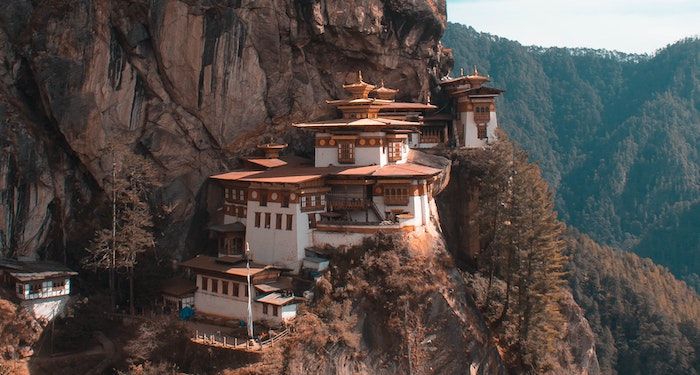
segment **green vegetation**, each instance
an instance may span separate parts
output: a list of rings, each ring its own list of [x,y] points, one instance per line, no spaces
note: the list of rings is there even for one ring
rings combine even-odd
[[[566,260],[562,253],[564,246],[562,239],[563,226],[558,220],[547,184],[541,177],[539,168],[527,161],[527,155],[505,139],[491,149],[456,152],[452,156],[460,167],[479,175],[479,208],[477,213],[481,236],[481,250],[472,261],[477,275],[473,283],[478,303],[492,331],[505,351],[505,360],[515,373],[545,373],[558,367],[558,359],[553,355],[564,333],[561,329],[565,320],[560,310],[564,294],[564,268]]]
[[[633,251],[666,266],[697,288],[700,269],[700,232],[697,227],[700,217],[700,48],[699,39],[683,40],[658,52],[654,56],[632,55],[599,50],[527,47],[516,42],[479,32],[460,24],[449,24],[442,41],[448,47],[453,48],[456,68],[475,65],[492,77],[494,86],[506,89],[506,94],[498,101],[500,125],[542,166],[544,176],[555,190],[558,211],[565,221],[599,241]]]
[[[567,252],[571,259],[568,272],[572,291],[576,300],[583,309],[596,336],[596,349],[602,374],[697,374],[700,364],[698,357],[700,350],[700,300],[693,290],[674,278],[668,270],[633,254],[598,245],[588,237],[573,232],[568,238]]]

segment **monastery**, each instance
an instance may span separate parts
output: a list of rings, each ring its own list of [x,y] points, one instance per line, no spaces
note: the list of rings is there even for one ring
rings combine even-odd
[[[411,161],[410,149],[428,149],[438,147],[484,147],[496,140],[495,98],[503,91],[485,86],[488,78],[480,75],[476,69],[471,75],[443,79],[441,86],[450,102],[441,109],[431,103],[395,102],[397,91],[381,84],[377,87],[364,81],[360,72],[355,83],[343,85],[349,98],[326,101],[340,114],[337,119],[292,125],[313,134],[315,145],[314,161],[292,156],[279,156],[287,145],[272,143],[257,146],[265,156],[244,159],[244,168],[211,176],[208,197],[211,220],[208,228],[216,245],[218,256],[199,256],[181,263],[197,280],[191,288],[181,288],[182,294],[171,292],[167,297],[179,306],[192,305],[198,313],[232,319],[246,320],[250,290],[255,319],[279,323],[293,318],[302,299],[295,296],[290,276],[314,274],[329,266],[319,249],[359,244],[364,238],[379,233],[421,233],[430,224],[433,186],[442,170]],[[252,287],[247,288],[247,277],[251,278]]]

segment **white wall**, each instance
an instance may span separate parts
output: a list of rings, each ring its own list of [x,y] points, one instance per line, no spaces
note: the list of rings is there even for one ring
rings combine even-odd
[[[356,233],[330,232],[315,230],[313,233],[313,245],[317,247],[323,247],[327,245],[334,247],[347,246],[353,246],[360,245],[365,238],[371,236],[370,234]]]
[[[21,301],[21,305],[27,309],[38,319],[45,319],[49,321],[59,316],[63,316],[67,305],[70,299],[68,295],[53,297]]]
[[[477,148],[484,147],[489,144],[493,143],[497,140],[496,133],[497,123],[496,112],[491,111],[490,116],[490,120],[487,124],[487,133],[488,141],[483,139],[479,139],[478,136],[477,126],[474,120],[474,112],[461,112],[460,116],[464,130],[464,140],[463,138],[464,147],[469,148]]]
[[[194,299],[195,308],[197,312],[227,318],[234,320],[247,320],[248,315],[247,308],[248,297],[245,296],[244,288],[248,287],[245,283],[239,283],[240,286],[239,297],[235,297],[231,295],[232,290],[229,283],[228,295],[211,292],[211,284],[215,279],[219,284],[218,291],[221,292],[221,284],[219,279],[209,277],[209,291],[205,291],[201,290],[201,275],[197,275],[197,284],[200,288],[195,292]],[[258,295],[254,287],[252,288],[253,301],[252,306],[253,320],[257,321],[261,320],[278,323],[296,317],[298,304],[292,304],[279,307],[279,313],[277,317],[273,316],[272,311],[272,306],[268,305],[268,314],[263,314],[263,304],[254,301]]]
[[[254,262],[279,265],[292,269],[294,274],[298,272],[305,254],[305,248],[309,246],[309,222],[307,212],[301,212],[299,203],[292,203],[287,207],[283,207],[277,202],[268,202],[268,206],[261,206],[255,201],[248,201],[247,221],[251,224],[246,226],[246,240],[249,244]],[[292,231],[286,230],[287,213],[293,215]],[[261,212],[261,228],[255,228],[255,212]],[[276,216],[279,212],[282,216],[282,229],[276,229]],[[270,228],[265,228],[265,216],[267,212],[271,213]]]

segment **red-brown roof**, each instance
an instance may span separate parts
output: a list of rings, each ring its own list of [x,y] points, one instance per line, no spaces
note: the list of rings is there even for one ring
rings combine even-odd
[[[433,109],[437,108],[435,105],[423,103],[403,102],[392,102],[381,107],[381,111],[386,109],[395,110],[399,109],[410,110],[410,109],[421,110]]]
[[[287,165],[287,162],[278,158],[249,158],[244,160],[248,162],[266,168],[273,168],[281,166]]]
[[[383,118],[380,117],[376,118],[369,118],[357,119],[343,118],[324,121],[320,121],[315,123],[306,123],[294,124],[295,127],[302,128],[321,128],[344,127],[370,127],[405,126],[412,126],[416,127],[420,126],[420,122],[407,121],[389,118]]]
[[[439,174],[441,170],[413,163],[405,163],[403,164],[390,164],[382,167],[375,165],[367,166],[363,166],[299,167],[281,167],[269,170],[261,171],[238,171],[212,176],[213,179],[228,181],[240,181],[266,183],[300,183],[321,178],[328,176],[377,177],[413,177],[430,176]]]

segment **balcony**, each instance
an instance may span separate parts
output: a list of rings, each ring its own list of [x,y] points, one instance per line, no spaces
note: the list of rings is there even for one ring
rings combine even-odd
[[[363,210],[367,209],[371,207],[371,200],[363,196],[344,195],[336,194],[328,194],[327,197],[328,206],[330,211],[339,210]]]

